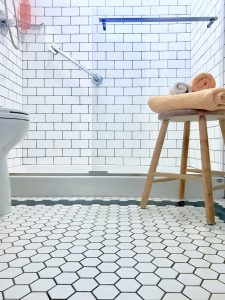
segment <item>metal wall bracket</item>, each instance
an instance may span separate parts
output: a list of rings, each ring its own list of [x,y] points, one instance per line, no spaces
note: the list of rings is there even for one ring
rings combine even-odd
[[[6,15],[4,11],[0,10],[0,33],[5,36],[8,34],[8,27]]]
[[[4,11],[2,10],[0,10],[0,31],[3,35],[7,35],[9,26],[10,27],[16,27],[16,21],[13,19],[11,19],[7,21],[6,15]],[[30,29],[35,30],[40,30],[44,24],[45,23],[40,23],[42,24],[31,24]]]

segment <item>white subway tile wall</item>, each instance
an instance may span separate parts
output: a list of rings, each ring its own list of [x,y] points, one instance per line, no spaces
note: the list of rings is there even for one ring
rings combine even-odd
[[[24,109],[29,111],[31,118],[31,127],[27,138],[23,144],[23,164],[67,164],[135,166],[148,166],[157,136],[159,125],[156,114],[152,113],[147,105],[149,95],[156,95],[167,94],[170,86],[177,80],[190,82],[190,59],[191,55],[190,30],[190,24],[151,24],[145,23],[107,24],[107,29],[104,33],[98,17],[151,16],[167,15],[171,16],[182,15],[190,15],[190,1],[151,1],[139,0],[125,1],[119,0],[115,1],[101,0],[52,1],[32,0],[34,22],[45,24],[40,31],[31,31],[23,36],[23,99]],[[179,164],[180,152],[175,150],[181,148],[181,128],[172,124],[161,160],[161,164],[173,166]],[[52,41],[89,69],[93,69],[105,78],[101,86],[95,87],[86,74],[60,55],[55,56],[47,50]]]
[[[211,1],[203,1],[193,0],[191,3],[191,12],[192,16],[217,16],[219,17],[218,21],[214,23],[210,30],[206,29],[205,23],[193,23],[191,33],[191,73],[194,75],[199,72],[209,72],[214,75],[218,87],[224,87],[224,64],[223,60],[224,52],[224,2],[219,0]],[[224,149],[223,144],[222,136],[217,122],[211,122],[208,127],[209,142],[211,151],[210,152],[212,168],[218,170],[223,170],[224,166],[223,149]],[[200,158],[198,126],[192,126],[191,136],[190,165],[200,167],[201,165]]]
[[[143,166],[145,170],[150,161],[159,129],[157,114],[151,112],[147,105],[149,95],[166,95],[171,85],[178,80],[189,82],[191,77],[199,71],[210,71],[216,78],[218,86],[223,86],[223,47],[222,42],[223,30],[222,1],[158,0],[132,0],[128,1],[118,0],[111,1],[107,0],[30,0],[32,7],[32,22],[36,24],[45,23],[41,30],[30,30],[22,35],[23,65],[21,51],[14,50],[8,38],[1,38],[0,44],[1,50],[1,90],[0,105],[21,108],[23,95],[23,109],[30,113],[31,123],[29,133],[23,144],[23,153],[20,147],[10,153],[9,166],[21,165],[21,156],[24,165],[54,165],[58,164],[79,165],[94,165]],[[219,15],[219,20],[210,29],[206,29],[206,23],[181,24],[169,24],[163,23],[155,24],[141,23],[107,24],[107,31],[103,31],[98,17],[122,17],[177,16],[194,16]],[[180,161],[182,126],[171,123],[159,165],[166,167],[178,166]],[[54,56],[47,48],[53,42],[59,46],[87,68],[93,69],[104,77],[102,85],[96,88],[86,74],[60,55]],[[211,145],[211,157],[214,169],[222,169],[222,140],[217,124],[213,123],[209,130]],[[194,125],[191,135],[190,165],[200,165],[198,129]],[[2,0],[0,4],[3,8]]]
[[[9,108],[13,108],[22,109],[22,51],[14,49],[8,34],[6,37],[0,34],[0,105]],[[8,167],[20,166],[22,163],[22,151],[21,144],[20,144],[9,153]],[[9,13],[9,18],[12,19],[14,15],[13,5],[11,1],[7,1],[8,5]],[[5,11],[5,7],[3,1],[4,0],[0,0],[0,10]],[[13,34],[16,34],[15,29],[12,29]],[[18,7],[18,1],[16,0],[16,4]]]

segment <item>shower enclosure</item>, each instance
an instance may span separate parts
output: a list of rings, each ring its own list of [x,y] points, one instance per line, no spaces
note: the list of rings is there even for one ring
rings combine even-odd
[[[150,95],[165,95],[176,81],[190,82],[192,76],[198,71],[208,71],[213,73],[219,85],[223,85],[223,53],[222,49],[223,17],[222,1],[218,0],[214,3],[206,1],[189,1],[153,1],[138,0],[126,1],[92,0],[50,1],[35,0],[31,2],[33,14],[33,24],[45,24],[38,30],[31,30],[23,33],[22,38],[23,68],[23,108],[30,113],[31,127],[23,146],[22,166],[12,169],[13,174],[90,175],[145,175],[149,165],[159,128],[158,115],[150,111],[147,102]],[[170,126],[161,157],[160,163],[162,170],[175,171],[180,163],[182,132],[180,125],[174,124]],[[207,18],[198,22],[191,22],[186,19],[182,22],[107,22],[105,31],[99,18],[149,18]],[[103,76],[101,85],[95,85],[87,73],[77,67],[65,57],[49,53],[49,46],[53,43],[87,69]],[[217,169],[222,167],[221,140],[214,126],[209,132],[210,137],[214,139],[212,158],[213,163]],[[199,148],[195,128],[192,128],[192,137],[189,163],[200,164],[198,152]],[[207,28],[210,20],[209,16],[219,17],[217,21]]]

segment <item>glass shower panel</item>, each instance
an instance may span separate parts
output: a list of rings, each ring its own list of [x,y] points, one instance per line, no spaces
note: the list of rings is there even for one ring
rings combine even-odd
[[[140,8],[140,0],[128,1],[111,1],[105,0],[105,6],[93,6],[93,66],[104,78],[102,85],[98,87],[93,87],[93,137],[93,170],[103,170],[115,173],[146,173],[158,133],[159,125],[157,114],[150,111],[147,102],[150,95],[163,95],[168,94],[169,87],[177,81],[189,82],[190,78],[190,28],[188,24],[147,23],[108,23],[105,32],[98,18],[111,17],[159,17],[159,6],[149,6],[148,1],[143,1]],[[169,169],[174,168],[178,163],[179,154],[174,150],[181,147],[181,128],[176,125],[172,125],[173,137],[168,136],[161,157],[161,164]],[[169,10],[169,6],[165,5],[164,9]],[[181,5],[183,9],[187,6]]]
[[[106,7],[93,7],[93,13],[94,29],[93,36],[93,59],[94,67],[104,78],[102,85],[99,87],[93,87],[93,131],[94,135],[93,142],[93,170],[104,170],[115,173],[146,173],[146,169],[149,163],[150,151],[150,118],[149,110],[146,104],[146,96],[153,93],[157,93],[158,89],[155,90],[150,88],[150,77],[158,76],[157,71],[151,71],[150,66],[150,57],[157,54],[151,54],[149,40],[144,36],[146,32],[150,33],[150,24],[143,25],[139,24],[134,25],[130,24],[107,24],[107,31],[103,31],[101,23],[99,23],[99,17],[118,16],[118,10],[132,9],[132,6],[123,7],[110,6]],[[153,117],[151,127],[154,131],[158,130],[158,123],[154,121],[154,115]],[[145,8],[146,15],[150,15],[150,8]]]

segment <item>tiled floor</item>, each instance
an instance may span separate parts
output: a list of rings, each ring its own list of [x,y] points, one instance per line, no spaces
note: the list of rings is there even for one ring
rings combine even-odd
[[[153,201],[146,211],[139,208],[137,199],[97,199],[91,198],[84,200],[76,198],[65,200],[54,199],[50,200],[31,200],[21,199],[12,201],[14,205],[11,214],[0,218],[0,299],[11,300],[15,299],[32,300],[59,299],[82,300],[102,299],[131,300],[181,300],[185,299],[208,300],[225,300],[225,294],[225,204],[225,199],[216,202],[217,225],[213,226],[205,225],[204,209],[200,201],[193,201],[184,207],[177,207],[174,201],[167,200]]]

